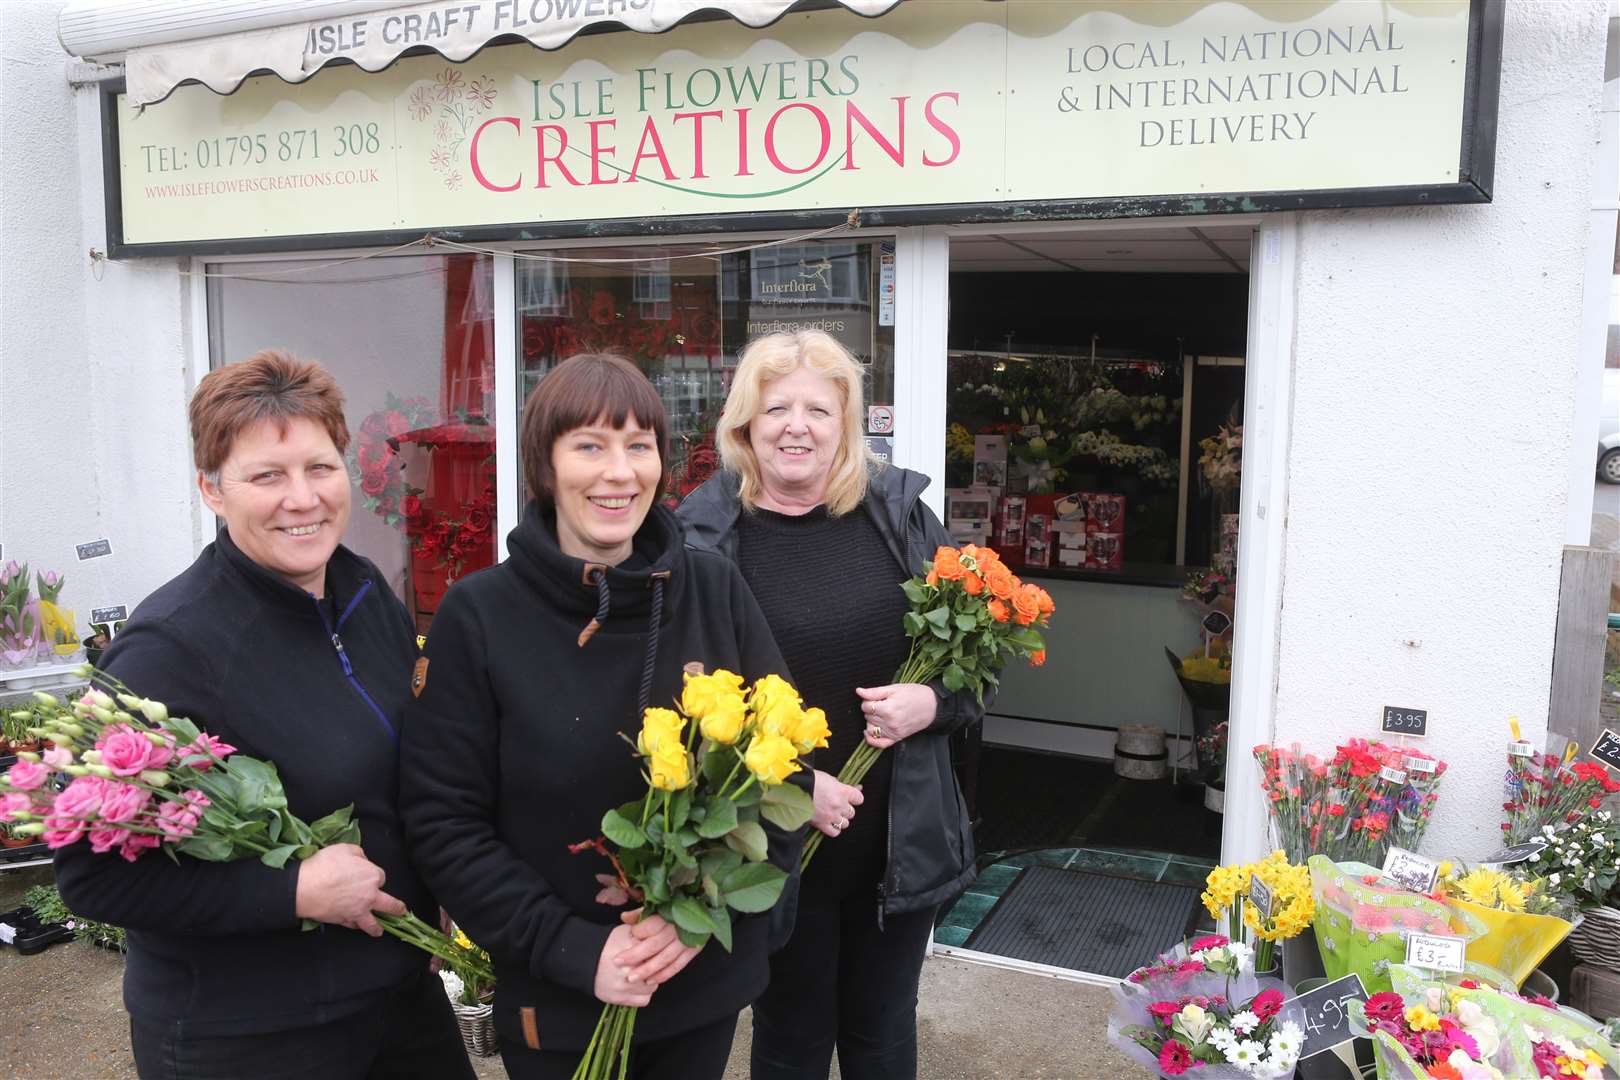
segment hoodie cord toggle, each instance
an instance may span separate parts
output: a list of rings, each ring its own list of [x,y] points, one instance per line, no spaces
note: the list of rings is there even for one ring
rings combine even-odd
[[[604,564],[586,563],[583,569],[582,584],[596,586],[598,597],[598,607],[594,616],[578,635],[577,646],[583,648],[605,621],[610,613],[611,593]]]

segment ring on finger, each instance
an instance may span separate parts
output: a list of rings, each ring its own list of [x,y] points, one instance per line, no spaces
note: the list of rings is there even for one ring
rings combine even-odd
[[[883,738],[883,729],[881,725],[875,722],[870,725],[869,732],[873,738]]]

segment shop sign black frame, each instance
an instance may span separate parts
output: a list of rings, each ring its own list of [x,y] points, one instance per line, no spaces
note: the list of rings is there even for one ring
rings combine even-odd
[[[111,81],[102,87],[102,150],[108,255],[114,259],[185,256],[220,256],[400,246],[430,235],[463,243],[522,243],[593,238],[665,237],[735,231],[815,230],[846,223],[874,227],[1108,219],[1133,219],[1309,210],[1490,203],[1493,191],[1505,0],[1470,0],[1467,64],[1464,80],[1463,132],[1457,182],[1447,184],[1264,192],[836,208],[806,210],[498,224],[482,226],[292,235],[128,244],[123,239],[117,97],[125,89],[122,80]]]

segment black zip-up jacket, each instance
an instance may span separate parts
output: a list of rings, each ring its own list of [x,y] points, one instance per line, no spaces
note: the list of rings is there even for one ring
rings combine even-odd
[[[397,814],[396,732],[409,687],[416,638],[407,613],[373,564],[339,545],[328,564],[326,592],[332,608],[249,559],[223,530],[188,569],[147,597],[104,655],[103,667],[141,696],[151,697],[247,754],[275,763],[293,813],[309,822],[352,802],[367,857],[387,873],[385,890],[436,925],[436,907],[408,859]],[[127,928],[129,951],[124,983],[126,1008],[147,1020],[176,1025],[182,1038],[272,1032],[325,1023],[360,1010],[426,968],[428,955],[397,941],[331,925],[304,932],[294,914],[299,861],[273,870],[252,857],[222,864],[150,851],[132,864],[112,853],[96,855],[82,842],[57,852],[54,871],[63,900],[76,914]]]
[[[755,679],[769,673],[787,674],[763,615],[734,564],[716,555],[684,550],[679,523],[667,509],[655,506],[638,532],[630,560],[604,571],[558,549],[552,518],[532,503],[508,539],[509,559],[453,584],[436,615],[425,649],[428,663],[419,697],[408,708],[401,768],[402,811],[416,864],[459,925],[492,955],[498,975],[494,1019],[505,1039],[549,1050],[584,1049],[603,1007],[593,994],[599,956],[623,908],[598,903],[596,874],[613,872],[607,860],[591,851],[570,855],[568,845],[600,836],[603,812],[646,794],[638,759],[620,736],[639,731],[641,703],[669,707],[681,694],[683,664],[693,661]],[[734,915],[733,951],[711,941],[686,969],[658,990],[636,1021],[635,1040],[672,1037],[736,1013],[761,993],[767,981],[767,917]],[[799,844],[772,832],[771,860],[785,868],[796,860]]]
[[[889,810],[889,852],[879,900],[881,913],[895,914],[924,909],[954,896],[973,880],[976,872],[970,822],[951,761],[949,735],[983,718],[983,709],[971,692],[948,693],[936,682],[937,711],[933,725],[889,749],[894,758]],[[870,470],[865,506],[900,566],[909,574],[919,574],[938,546],[954,544],[941,523],[920,497],[930,482],[925,475],[897,467],[883,466]],[[685,499],[677,511],[686,528],[687,544],[696,550],[717,552],[735,560],[737,543],[735,525],[741,511],[736,474],[721,471]]]

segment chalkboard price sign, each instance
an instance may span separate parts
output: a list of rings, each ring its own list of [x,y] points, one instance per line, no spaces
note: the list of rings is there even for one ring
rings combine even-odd
[[[1501,849],[1486,857],[1483,862],[1499,866],[1511,865],[1525,861],[1546,848],[1547,844],[1543,841],[1535,840]]]
[[[91,609],[90,619],[92,623],[110,624],[116,622],[128,620],[127,604]]]
[[[1358,975],[1353,973],[1327,983],[1295,998],[1289,1004],[1297,1004],[1304,1009],[1304,1038],[1300,1056],[1301,1060],[1329,1050],[1356,1037],[1349,1025],[1349,1003],[1353,1001],[1365,1002],[1369,997]]]
[[[1265,922],[1271,918],[1273,903],[1273,895],[1269,887],[1257,875],[1251,875],[1248,897],[1250,902],[1255,908],[1261,921]]]
[[[109,556],[113,553],[109,538],[101,538],[90,542],[76,545],[76,553],[79,561]]]
[[[1427,733],[1427,710],[1390,706],[1385,705],[1383,712],[1381,731],[1386,733],[1414,737],[1425,737]]]
[[[1620,769],[1620,738],[1612,729],[1605,729],[1591,749],[1590,756],[1612,767]]]

